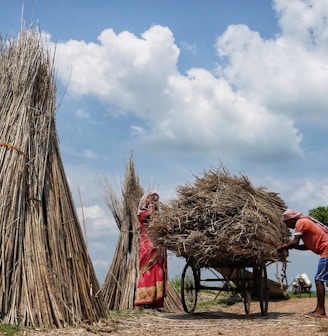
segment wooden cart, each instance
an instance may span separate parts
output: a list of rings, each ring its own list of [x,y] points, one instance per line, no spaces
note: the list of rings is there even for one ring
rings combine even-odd
[[[245,313],[249,315],[250,309],[250,304],[252,296],[257,297],[259,301],[262,316],[268,315],[268,301],[269,297],[267,279],[267,262],[256,262],[249,261],[234,263],[219,264],[203,267],[197,263],[194,257],[188,257],[181,276],[181,298],[183,307],[186,313],[194,313],[197,303],[197,297],[200,290],[210,290],[227,291],[240,294],[244,303]],[[210,278],[202,278],[202,268],[210,269],[212,268],[219,271],[219,273],[213,272],[216,277]],[[216,286],[206,285],[211,282],[217,284]],[[224,276],[220,271],[225,270]]]

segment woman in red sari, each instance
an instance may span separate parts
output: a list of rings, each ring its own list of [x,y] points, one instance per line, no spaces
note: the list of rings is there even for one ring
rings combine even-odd
[[[163,308],[165,293],[165,283],[167,279],[167,258],[166,251],[154,247],[152,243],[147,236],[147,226],[151,217],[158,209],[158,203],[159,197],[156,192],[147,192],[140,200],[138,210],[138,217],[140,225],[139,256],[139,265],[138,280],[136,292],[135,305],[147,308]]]

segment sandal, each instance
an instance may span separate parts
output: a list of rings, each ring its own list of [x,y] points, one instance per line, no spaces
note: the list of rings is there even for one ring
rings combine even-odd
[[[325,315],[323,315],[313,312],[309,313],[308,313],[304,315],[304,317],[309,318],[327,318],[327,316]]]

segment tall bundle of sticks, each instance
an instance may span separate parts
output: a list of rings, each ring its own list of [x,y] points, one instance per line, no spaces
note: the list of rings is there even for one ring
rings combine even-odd
[[[174,252],[177,256],[192,257],[203,267],[212,267],[226,265],[233,263],[251,263],[271,261],[278,261],[283,258],[276,251],[276,247],[289,240],[290,232],[281,220],[281,214],[286,208],[284,201],[275,193],[266,191],[264,187],[254,188],[246,176],[233,176],[223,167],[207,171],[202,177],[196,177],[194,184],[181,185],[177,189],[178,198],[161,205],[162,212],[155,217],[149,228],[149,234],[154,242],[161,247],[165,247]]]
[[[133,309],[138,276],[138,269],[139,257],[138,252],[139,246],[139,222],[137,216],[138,203],[144,192],[140,184],[139,179],[136,173],[132,154],[126,167],[125,176],[122,187],[122,193],[120,198],[115,191],[115,189],[106,176],[102,176],[102,182],[105,201],[113,216],[120,231],[120,233],[114,256],[103,285],[101,289],[107,309],[112,310],[122,310]],[[167,281],[167,294],[164,303],[164,308],[171,311],[182,309],[180,299],[172,283]]]
[[[138,272],[138,220],[136,211],[139,200],[143,193],[138,177],[135,172],[133,159],[132,155],[126,167],[125,176],[122,188],[122,198],[117,195],[114,188],[107,178],[103,176],[102,180],[104,191],[105,202],[112,213],[120,232],[118,241],[112,262],[102,287],[102,292],[107,310],[121,310],[132,309],[134,305],[135,290]]]
[[[77,324],[84,322],[91,323],[105,316],[105,311],[101,297],[94,296],[99,287],[83,236],[65,174],[59,150],[54,115],[55,111],[56,93],[53,62],[42,42],[40,33],[32,30],[20,31],[19,38],[1,41],[0,58],[0,198],[0,313],[2,322],[27,326],[51,328]]]

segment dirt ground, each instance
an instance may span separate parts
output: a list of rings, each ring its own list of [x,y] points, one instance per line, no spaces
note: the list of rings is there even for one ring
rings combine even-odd
[[[269,312],[267,316],[262,316],[260,312],[260,306],[258,302],[251,302],[250,314],[246,316],[242,302],[229,306],[222,305],[212,306],[208,308],[197,308],[194,314],[189,314],[182,312],[160,312],[156,311],[132,312],[124,316],[118,315],[118,317],[103,321],[95,325],[45,331],[23,331],[21,335],[30,336],[52,336],[75,335],[79,336],[106,335],[121,336],[125,335],[140,336],[168,335],[177,336],[210,336],[220,335],[233,336],[237,335],[254,336],[328,336],[328,319],[314,319],[303,316],[315,308],[316,298],[303,297],[286,300],[269,302]]]

